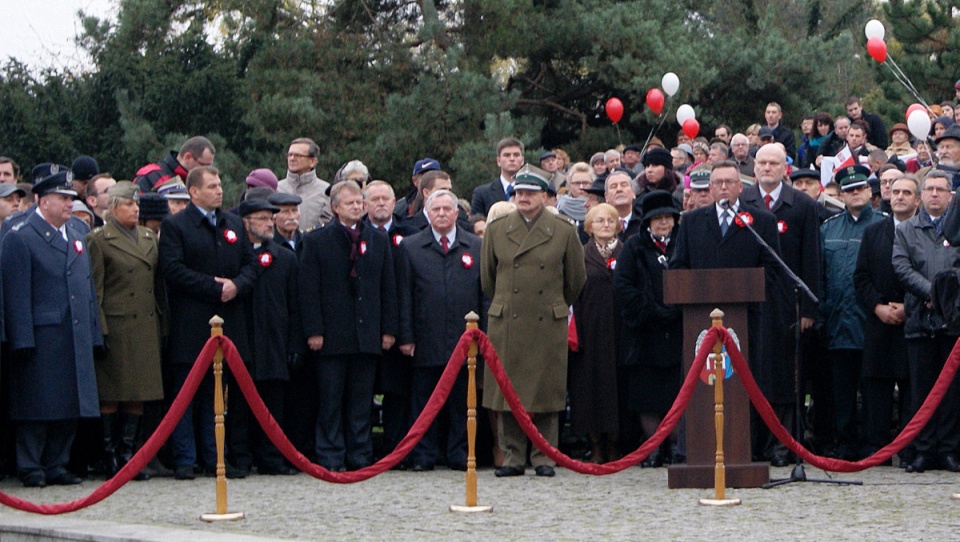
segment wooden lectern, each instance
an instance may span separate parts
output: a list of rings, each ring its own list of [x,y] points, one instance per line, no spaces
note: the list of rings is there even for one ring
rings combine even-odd
[[[744,359],[748,359],[748,328],[747,311],[749,304],[765,301],[764,268],[731,268],[723,269],[670,270],[664,272],[664,302],[681,306],[683,314],[684,372],[688,373],[696,354],[696,342],[700,333],[711,325],[710,312],[717,307],[724,312],[724,327],[733,330],[738,338]],[[668,470],[668,487],[672,489],[681,488],[712,488],[714,484],[714,472],[716,453],[716,438],[714,422],[714,390],[711,386],[699,381],[685,413],[686,464],[671,465]],[[739,488],[759,487],[769,481],[769,463],[751,462],[750,403],[736,372],[724,384],[724,437],[726,481],[728,487]]]

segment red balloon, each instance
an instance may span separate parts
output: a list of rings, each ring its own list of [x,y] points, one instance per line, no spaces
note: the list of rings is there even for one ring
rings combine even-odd
[[[687,119],[682,126],[682,130],[687,137],[694,139],[698,134],[700,129],[700,125],[696,119]]]
[[[605,103],[605,112],[612,122],[616,124],[621,120],[624,110],[622,102],[617,97],[612,97]]]
[[[868,40],[866,46],[868,52],[873,59],[880,63],[884,63],[887,55],[887,48],[885,42],[880,38],[875,37]]]
[[[646,95],[646,104],[656,115],[660,115],[665,102],[665,98],[662,92],[656,88],[651,88]]]
[[[906,111],[905,119],[909,119],[911,113],[918,110],[923,111],[927,111],[923,104],[915,103],[908,107]]]

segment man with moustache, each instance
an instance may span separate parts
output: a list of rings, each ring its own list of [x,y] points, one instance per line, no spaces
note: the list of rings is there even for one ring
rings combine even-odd
[[[299,256],[302,248],[302,233],[299,228],[300,220],[299,206],[302,202],[302,198],[293,194],[277,192],[267,196],[267,202],[279,209],[273,216],[273,222],[275,229],[275,234],[273,240],[277,245],[290,250]]]
[[[892,263],[892,256],[896,227],[914,216],[920,203],[919,183],[915,177],[901,175],[890,183],[890,203],[893,214],[869,226],[864,230],[854,275],[857,298],[866,315],[864,326],[864,351],[861,388],[863,403],[865,450],[864,455],[871,455],[891,441],[891,422],[896,388],[898,400],[897,410],[902,428],[913,415],[906,342],[904,336],[904,290],[895,273]],[[915,452],[911,445],[900,452],[900,464],[904,468],[914,460]]]

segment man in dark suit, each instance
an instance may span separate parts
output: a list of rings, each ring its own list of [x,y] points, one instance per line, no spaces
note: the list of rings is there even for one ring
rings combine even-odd
[[[411,425],[410,410],[412,378],[411,357],[400,352],[399,345],[395,345],[385,352],[378,364],[376,392],[383,394],[381,407],[384,433],[383,451],[387,453],[395,448],[406,434]],[[370,182],[364,189],[364,202],[366,210],[365,225],[386,234],[388,238],[396,270],[398,266],[401,242],[421,229],[411,223],[411,216],[403,221],[395,212],[397,201],[392,187],[384,181],[376,180]],[[421,180],[432,174],[430,169],[428,173],[416,176],[418,187]],[[404,460],[394,468],[402,470],[408,466],[408,462]],[[412,216],[423,217],[424,227],[427,227],[426,218],[421,211]]]
[[[16,449],[18,473],[25,487],[78,484],[81,480],[66,469],[79,418],[95,418],[100,416],[93,355],[94,349],[103,347],[96,297],[84,234],[68,224],[76,192],[72,189],[69,169],[49,176],[32,188],[38,198],[37,209],[12,228],[3,243],[1,269],[6,335],[11,354],[8,388],[11,419],[16,423]]]
[[[298,262],[294,254],[273,242],[274,230],[274,216],[279,209],[264,200],[252,199],[241,202],[239,209],[249,240],[256,255],[261,272],[247,303],[251,333],[250,338],[252,355],[247,361],[250,374],[265,405],[279,424],[283,427],[285,420],[284,393],[292,368],[300,364],[304,342],[301,328],[298,293]],[[255,420],[250,419],[254,461],[260,474],[296,474],[296,470],[286,465],[280,453],[269,440]]]
[[[792,159],[796,159],[796,150],[795,137],[792,130],[782,125],[782,107],[776,102],[769,102],[766,107],[764,114],[767,128],[771,131],[774,141],[783,144],[786,154]]]
[[[882,120],[879,116],[863,111],[859,97],[854,96],[847,99],[845,105],[847,113],[851,121],[862,120],[868,125],[868,139],[869,143],[882,150],[888,148],[888,137],[887,130]]]
[[[277,192],[267,196],[267,201],[272,205],[278,208],[278,212],[273,215],[273,223],[275,230],[273,241],[278,246],[292,250],[298,257],[302,250],[302,233],[299,228],[300,224],[300,217],[299,206],[303,198],[294,194]]]
[[[779,264],[742,224],[744,220],[752,221],[752,227],[774,251],[779,253],[780,245],[778,237],[776,217],[767,210],[748,204],[740,198],[742,187],[739,169],[734,161],[722,161],[712,167],[710,181],[710,191],[715,204],[684,212],[678,232],[675,251],[670,263],[670,269],[706,269],[763,267],[765,271],[765,289],[767,301],[761,304],[752,304],[748,309],[749,361],[750,369],[763,388],[768,370],[763,360],[762,339],[765,328],[763,321],[770,315],[776,315],[775,293],[779,288]],[[762,451],[754,448],[754,456]]]
[[[893,215],[867,227],[862,237],[854,276],[857,297],[866,315],[864,326],[864,350],[861,387],[863,403],[866,449],[863,455],[870,455],[890,442],[894,392],[894,386],[898,391],[898,411],[902,428],[913,415],[911,401],[905,335],[904,290],[895,273],[892,263],[892,255],[896,226],[915,215],[920,201],[920,191],[916,178],[902,176],[894,181],[891,190],[891,204]],[[905,467],[912,462],[915,452],[911,445],[900,452],[900,465]]]
[[[607,203],[615,207],[618,213],[621,224],[621,230],[618,235],[621,242],[625,242],[641,230],[642,220],[639,212],[635,212],[636,196],[629,173],[624,168],[617,168],[607,175],[604,181],[605,185],[605,192],[604,196]]]
[[[486,216],[490,208],[494,203],[507,200],[506,190],[512,185],[515,176],[524,163],[524,147],[522,142],[514,138],[506,138],[499,141],[497,147],[497,164],[500,169],[499,178],[488,184],[475,188],[471,204],[471,213]]]
[[[754,167],[757,184],[744,189],[741,199],[744,203],[771,211],[776,216],[781,258],[819,299],[821,287],[819,220],[815,202],[784,182],[786,171],[786,154],[780,146],[775,144],[761,147],[756,154]],[[774,291],[768,293],[768,298],[778,310],[764,319],[764,370],[762,374],[766,385],[763,390],[787,430],[794,428],[796,392],[794,387],[796,346],[795,336],[797,292],[801,291],[785,273],[781,273],[781,280]],[[785,466],[788,462],[787,449],[767,431],[762,431],[767,439],[760,445],[764,458],[769,457],[773,466]],[[803,333],[812,327],[816,316],[816,304],[801,293],[800,325]]]
[[[437,384],[462,333],[463,317],[471,311],[483,315],[484,299],[480,281],[480,239],[456,225],[457,201],[452,191],[438,190],[427,199],[426,207],[432,227],[407,238],[400,246],[400,348],[407,356],[413,356],[412,419],[420,415]],[[451,469],[466,470],[467,451],[466,430],[466,368],[460,372],[453,390],[447,400],[445,410],[448,416],[447,463]],[[437,421],[431,427],[414,449],[411,456],[414,471],[432,470],[438,458]]]
[[[170,332],[165,362],[171,389],[165,395],[171,399],[176,397],[203,346],[209,338],[209,321],[215,314],[224,319],[224,334],[232,340],[244,361],[249,358],[244,299],[252,290],[258,274],[258,267],[241,219],[220,209],[223,193],[218,169],[211,166],[198,166],[188,173],[186,184],[192,201],[182,212],[164,218],[159,245],[159,265],[167,286],[170,311]],[[209,373],[171,436],[176,479],[192,479],[197,455],[192,411],[195,405],[199,410],[201,465],[210,472],[217,467],[214,434],[212,375]],[[229,400],[228,435],[232,458],[231,477],[244,477],[252,462],[245,442],[247,421],[239,419],[245,406],[234,407],[235,401],[242,401],[242,394],[232,393]]]
[[[360,469],[372,463],[371,414],[377,359],[395,343],[398,314],[393,260],[386,236],[362,223],[363,197],[360,187],[354,181],[343,181],[331,187],[331,198],[335,219],[322,228],[305,235],[300,272],[300,288],[304,331],[310,350],[315,354],[320,402],[316,428],[316,453],[318,463],[330,470]]]

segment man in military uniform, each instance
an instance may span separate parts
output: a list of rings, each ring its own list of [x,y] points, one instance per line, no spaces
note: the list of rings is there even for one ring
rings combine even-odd
[[[25,487],[80,484],[80,479],[66,469],[79,417],[97,418],[99,413],[93,351],[103,345],[91,271],[84,234],[68,223],[76,193],[72,188],[69,169],[49,176],[32,188],[38,199],[37,210],[13,227],[3,243],[0,275],[2,279],[6,334],[13,360],[10,366],[10,416],[15,423],[18,473]]]
[[[583,248],[572,221],[546,210],[547,180],[527,169],[519,171],[514,182],[517,211],[489,223],[482,244],[481,277],[484,294],[492,300],[488,313],[489,336],[526,410],[531,413],[534,423],[550,444],[557,447],[559,434],[559,413],[566,407],[567,333],[569,307],[577,297],[586,279]],[[483,406],[499,412],[498,423],[499,443],[504,455],[504,465],[494,472],[498,477],[523,475],[526,463],[526,437],[487,368],[484,377],[490,391],[484,393]],[[554,476],[553,462],[536,448],[530,458],[538,476]]]

